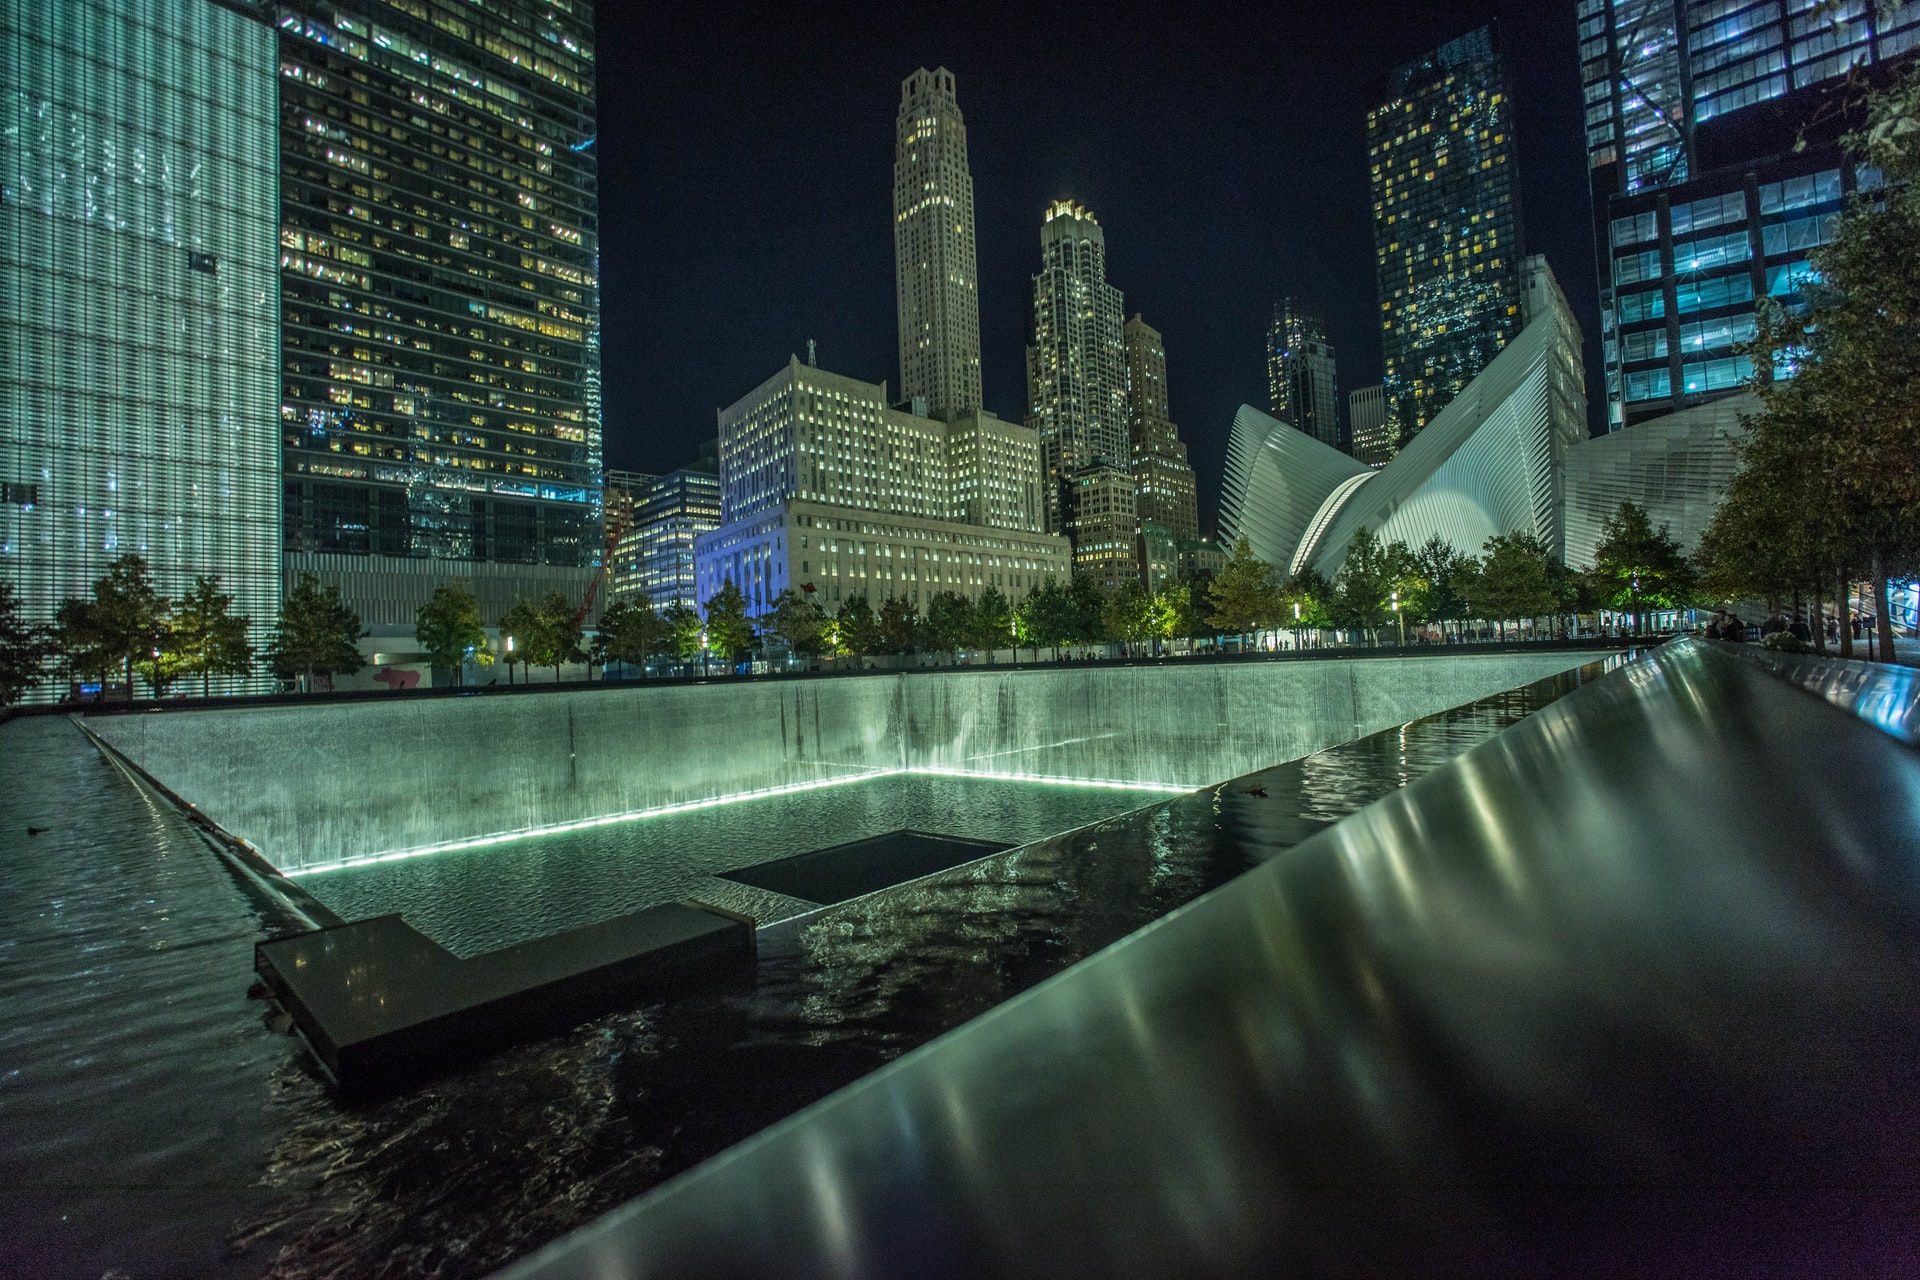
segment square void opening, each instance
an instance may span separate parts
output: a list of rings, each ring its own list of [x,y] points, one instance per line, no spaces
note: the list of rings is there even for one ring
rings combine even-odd
[[[1009,844],[960,838],[906,829],[891,832],[718,874],[722,878],[822,905],[841,902],[915,879],[1014,847]]]

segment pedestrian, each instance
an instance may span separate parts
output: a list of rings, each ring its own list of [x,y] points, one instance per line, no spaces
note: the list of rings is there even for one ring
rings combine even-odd
[[[1721,629],[1721,638],[1726,641],[1741,643],[1747,640],[1747,625],[1730,611],[1725,614]]]
[[[1796,638],[1805,644],[1811,644],[1813,637],[1812,627],[1802,618],[1796,617],[1787,630]]]

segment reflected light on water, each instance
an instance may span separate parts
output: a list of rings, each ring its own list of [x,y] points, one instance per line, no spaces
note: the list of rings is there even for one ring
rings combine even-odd
[[[1182,795],[1192,788],[1172,784],[1079,778],[1006,772],[987,772],[920,766],[909,768],[864,771],[833,778],[739,792],[642,810],[604,815],[591,818],[403,849],[350,857],[285,870],[288,877],[301,878],[437,854],[497,846],[510,843],[752,801],[899,776],[940,776],[992,782],[1015,782],[1057,786]]]

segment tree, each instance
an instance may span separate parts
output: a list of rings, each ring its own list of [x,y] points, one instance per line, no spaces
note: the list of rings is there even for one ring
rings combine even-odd
[[[1248,538],[1243,534],[1236,542],[1230,558],[1207,586],[1207,597],[1212,609],[1208,621],[1218,629],[1244,637],[1277,620],[1282,599],[1274,567],[1253,555]]]
[[[555,672],[555,683],[559,681],[561,668],[564,664],[584,661],[587,655],[582,645],[583,628],[576,610],[562,593],[553,591],[528,607],[527,612],[517,617],[511,609],[508,616],[513,618],[516,626],[526,628],[527,633],[523,639],[516,630],[517,647],[522,660],[530,666],[551,666]],[[516,602],[516,611],[526,602]]]
[[[123,672],[128,699],[132,700],[135,669],[137,664],[154,664],[153,676],[157,681],[166,678],[154,660],[163,650],[168,603],[155,588],[144,558],[131,554],[112,560],[103,576],[95,581],[88,599],[69,598],[57,609],[55,642],[70,671],[104,677],[117,666]]]
[[[176,603],[169,625],[172,650],[179,655],[181,673],[201,677],[203,696],[210,696],[211,676],[245,676],[253,671],[257,654],[248,637],[252,619],[232,612],[235,597],[219,590],[219,575],[198,575],[193,588]]]
[[[921,644],[923,624],[916,607],[904,597],[894,595],[884,601],[878,617],[878,626],[885,651],[890,653],[905,654],[914,652]]]
[[[529,657],[541,624],[540,611],[534,602],[518,598],[501,618],[500,627],[503,657],[509,668],[509,679],[511,683],[513,667],[517,663],[526,663],[530,672],[532,663]]]
[[[740,588],[729,577],[705,604],[707,646],[710,650],[719,653],[730,663],[741,661],[750,653],[755,639],[753,624],[746,614],[746,600]]]
[[[824,610],[810,595],[789,586],[777,596],[770,611],[762,617],[763,628],[786,643],[792,653],[805,657],[819,657],[827,643],[825,635],[828,619]]]
[[[1122,642],[1130,656],[1134,644],[1150,641],[1155,633],[1154,600],[1141,583],[1130,580],[1113,592],[1108,593],[1103,612],[1103,631],[1106,639]]]
[[[929,598],[925,621],[930,643],[936,650],[954,653],[973,644],[976,629],[974,606],[966,597],[957,592],[944,590],[932,594]]]
[[[1107,639],[1106,606],[1110,593],[1097,576],[1090,573],[1075,573],[1067,585],[1066,600],[1070,615],[1070,621],[1065,639],[1078,643],[1097,643]]]
[[[456,686],[464,683],[464,664],[470,660],[482,665],[492,665],[493,657],[481,619],[478,601],[466,583],[457,581],[438,586],[416,615],[416,636],[434,669],[451,669]]]
[[[1473,558],[1457,550],[1437,533],[1409,554],[1419,582],[1413,607],[1415,615],[1426,621],[1457,622],[1466,617],[1466,604],[1459,590],[1460,582],[1476,567]]]
[[[994,650],[1014,640],[1014,610],[1007,597],[996,586],[984,589],[972,605],[967,627],[965,645],[970,648],[985,650],[991,662]]]
[[[1459,587],[1467,604],[1477,617],[1498,623],[1502,641],[1506,621],[1553,614],[1557,604],[1556,586],[1549,565],[1552,556],[1530,532],[1491,536],[1484,545],[1484,558],[1476,570],[1464,576]]]
[[[330,682],[333,676],[358,672],[365,664],[356,644],[362,629],[358,614],[343,602],[338,584],[323,587],[315,574],[302,571],[295,586],[283,602],[276,636],[268,660],[277,677],[284,679],[300,678],[304,690],[310,692],[317,676]]]
[[[41,681],[51,648],[49,636],[44,630],[27,622],[18,597],[11,583],[0,581],[0,708],[16,705],[25,693]]]
[[[665,612],[664,617],[675,656],[682,662],[690,662],[705,653],[706,639],[705,622],[699,612],[680,600],[676,600]]]
[[[842,603],[835,616],[835,631],[838,645],[853,656],[861,657],[878,652],[883,642],[878,623],[866,596],[862,594],[850,597]]]
[[[1601,537],[1595,553],[1595,563],[1587,578],[1600,605],[1632,614],[1636,634],[1643,631],[1643,605],[1661,609],[1684,608],[1691,600],[1699,577],[1665,524],[1655,531],[1647,512],[1633,503],[1623,502],[1614,515],[1603,523]]]
[[[1034,649],[1036,662],[1040,646],[1052,647],[1057,660],[1059,646],[1072,640],[1075,624],[1075,609],[1067,590],[1051,575],[1047,575],[1039,585],[1031,590],[1016,609],[1014,622],[1017,636]]]
[[[1335,577],[1327,604],[1327,610],[1335,626],[1373,632],[1393,620],[1393,595],[1407,568],[1405,544],[1385,544],[1363,526],[1355,531],[1340,569]]]
[[[669,623],[655,612],[644,597],[616,599],[603,613],[594,644],[594,658],[604,668],[613,663],[640,667],[643,674],[648,660],[670,637]]]

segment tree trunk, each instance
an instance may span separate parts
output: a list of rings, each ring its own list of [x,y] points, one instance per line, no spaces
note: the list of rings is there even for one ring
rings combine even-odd
[[[1894,647],[1894,629],[1891,614],[1889,585],[1884,555],[1876,549],[1872,564],[1874,600],[1879,638],[1880,660],[1890,664],[1896,661]]]
[[[1846,566],[1841,566],[1836,573],[1837,593],[1836,602],[1837,624],[1841,658],[1854,658],[1854,638],[1852,630],[1852,587]]]
[[[1817,579],[1814,583],[1810,599],[1809,618],[1816,653],[1825,656],[1827,652],[1821,589]]]

